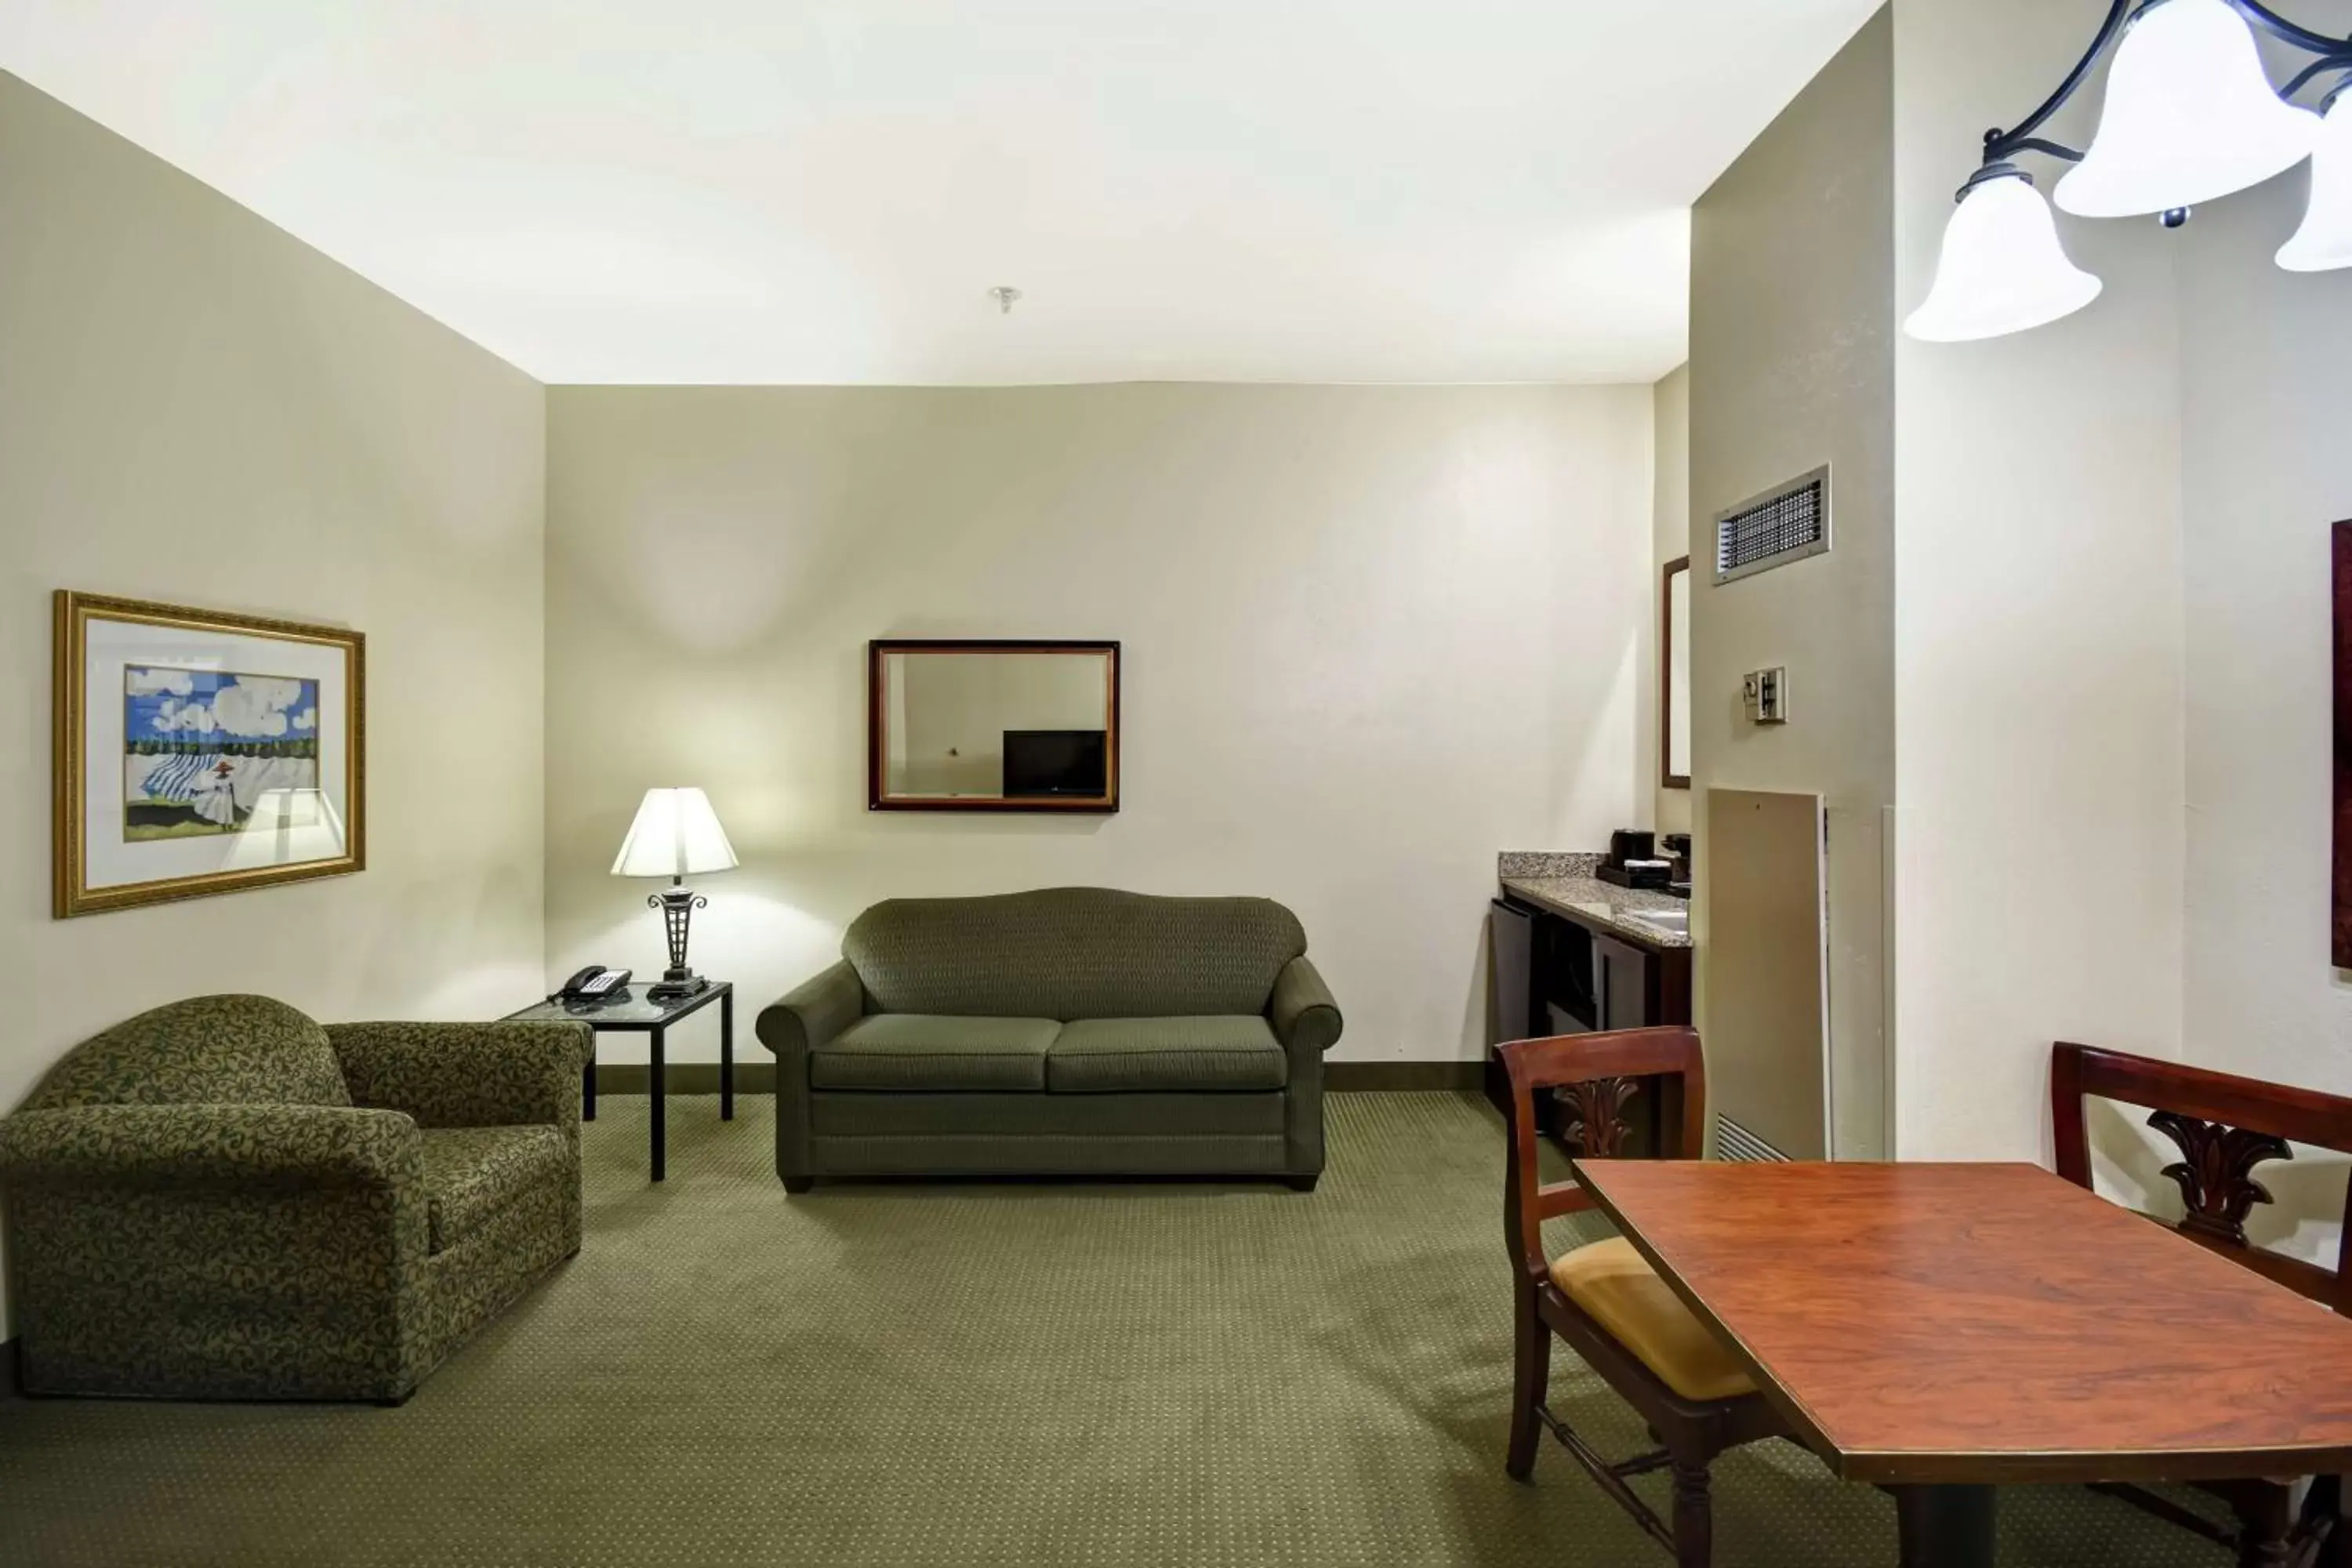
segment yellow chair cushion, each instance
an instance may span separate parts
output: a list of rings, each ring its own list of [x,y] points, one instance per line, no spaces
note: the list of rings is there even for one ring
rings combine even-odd
[[[1625,1238],[1613,1237],[1568,1252],[1551,1264],[1551,1279],[1574,1304],[1639,1360],[1675,1394],[1693,1401],[1720,1400],[1755,1392],[1754,1383],[1717,1337],[1673,1291]]]

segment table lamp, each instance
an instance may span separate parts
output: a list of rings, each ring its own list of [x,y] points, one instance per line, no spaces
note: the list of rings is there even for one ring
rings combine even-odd
[[[684,876],[734,868],[740,862],[702,788],[680,787],[648,789],[636,813],[611,871],[614,876],[670,877],[673,886],[648,898],[648,906],[662,910],[670,964],[661,982],[647,989],[649,1000],[679,1000],[701,993],[710,983],[687,966],[688,929],[691,911],[708,900],[682,886]]]

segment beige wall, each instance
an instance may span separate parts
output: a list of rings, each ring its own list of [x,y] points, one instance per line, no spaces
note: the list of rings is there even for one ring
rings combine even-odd
[[[1716,994],[1707,960],[1706,792],[1721,788],[1820,794],[1830,812],[1830,1026],[1836,1152],[1864,1157],[1885,1151],[1886,947],[1881,836],[1895,787],[1893,460],[1891,23],[1882,10],[1701,198],[1694,212],[1687,516],[1702,558],[1713,515],[1827,462],[1832,469],[1832,550],[1718,586],[1707,558],[1693,573],[1693,803],[1697,814],[1698,1005],[1702,1028],[1759,999]],[[1743,672],[1774,665],[1787,668],[1791,721],[1777,727],[1749,724],[1739,700]]]
[[[1692,832],[1692,792],[1687,788],[1666,789],[1660,784],[1663,754],[1660,742],[1663,616],[1663,570],[1667,563],[1690,553],[1690,374],[1687,363],[1658,381],[1653,388],[1653,573],[1651,637],[1643,664],[1642,734],[1647,738],[1642,756],[1643,787],[1654,793],[1654,828],[1662,834]]]
[[[2107,286],[2092,309],[2042,331],[1951,351],[1905,343],[1898,374],[1904,549],[1900,572],[1904,1152],[2046,1158],[2048,1043],[2074,1037],[2338,1092],[2352,1091],[2352,1000],[2328,957],[2331,720],[2328,523],[2352,514],[2352,484],[2338,450],[2348,407],[2336,350],[2352,331],[2352,274],[2287,275],[2270,259],[2302,212],[2304,174],[2200,208],[2177,235],[2139,223],[2063,223],[2071,251]],[[2080,20],[2018,1],[1900,0],[1897,79],[1904,303],[1924,293],[1949,186],[1991,101],[2027,102],[2082,45]],[[2307,1152],[2262,1173],[2278,1201],[2249,1221],[2259,1241],[2333,1257],[2345,1163]],[[2171,1150],[2113,1110],[2093,1121],[2103,1184],[2146,1207],[2177,1210],[2177,1193],[2157,1172]],[[2094,100],[2057,122],[2062,140],[2087,135]],[[2352,28],[2352,5],[2335,0],[2305,21]]]
[[[2271,264],[2271,254],[2301,219],[2306,183],[2300,174],[2202,208],[2179,237],[2186,647],[2186,906],[2182,1055],[2200,1065],[2352,1094],[2352,984],[2329,961],[2332,748],[2330,523],[2352,518],[2352,468],[2343,455],[2352,412],[2342,349],[2352,341],[2352,274],[2291,275]],[[2259,1173],[2284,1212],[2257,1211],[2257,1236],[2332,1261],[2342,1213],[2344,1160],[2305,1150],[2292,1165],[2267,1164]],[[2313,24],[2352,32],[2352,3],[2311,16]]]
[[[14,804],[0,845],[0,940],[17,982],[0,1049],[0,1110],[15,1105],[58,1055],[86,1035],[149,1005],[205,992],[247,990],[275,994],[320,1016],[490,1016],[532,998],[541,982],[541,809],[542,400],[538,384],[207,189],[7,75],[0,74],[0,633],[12,679],[0,685],[0,794]],[[58,922],[49,918],[49,595],[63,587],[352,626],[370,637],[370,870],[346,878]]]
[[[1909,1157],[2047,1158],[2049,1044],[2068,1037],[2325,1088],[2352,1090],[2352,994],[2327,961],[2330,715],[2327,523],[2352,513],[2352,482],[2336,452],[2347,405],[2335,350],[2352,329],[2352,275],[2285,275],[2269,258],[2301,211],[2303,177],[2207,205],[2175,236],[2139,223],[2063,223],[2069,247],[2107,287],[2092,310],[2034,333],[1967,346],[1893,342],[1894,385],[1832,389],[1831,403],[1888,416],[1901,544],[1892,564],[1894,796],[1900,804],[1895,877],[1896,1150]],[[1886,331],[1925,294],[1950,201],[1987,122],[2028,109],[2080,53],[2086,19],[2019,0],[1896,0],[1890,58],[1895,285]],[[1693,513],[1704,519],[1722,407],[1709,392],[1759,333],[1784,339],[1769,366],[1790,378],[1732,416],[1738,441],[1774,440],[1875,325],[1826,320],[1804,290],[1753,301],[1757,321],[1721,312],[1733,343],[1708,324],[1716,239],[1702,204],[1695,263]],[[2254,1217],[2257,1236],[2315,1256],[2333,1248],[2343,1163],[2305,1158],[2265,1170],[2281,1205]],[[2143,1137],[2120,1110],[2094,1117],[2103,1183],[2158,1210],[2176,1201]],[[1850,189],[1828,149],[1783,165],[1781,217],[1793,221]],[[1849,85],[1836,136],[1865,147],[1885,144],[1886,107]],[[1702,675],[1738,625],[1725,590],[1698,610]],[[1784,605],[1762,619],[1773,637],[1809,636],[1819,612]],[[2095,91],[2051,128],[2063,141],[2087,137]],[[1783,121],[1727,176],[1727,185],[1774,155]],[[1837,91],[1849,49],[1791,111]],[[1791,660],[1795,737],[1815,702]],[[1850,486],[1839,485],[1839,552],[1853,537]]]
[[[1471,1058],[1483,1047],[1483,923],[1500,848],[1596,846],[1636,811],[1636,685],[1650,596],[1650,389],[1137,386],[1005,390],[551,388],[549,395],[548,918],[555,967],[595,959],[654,968],[659,934],[641,886],[604,874],[640,790],[673,781],[708,787],[745,865],[705,882],[696,965],[740,983],[750,1012],[834,959],[843,925],[877,899],[1091,882],[1166,893],[1265,893],[1296,908],[1349,1019],[1338,1055],[1353,1059]],[[1107,818],[874,815],[864,810],[864,643],[877,636],[1097,637],[1123,641],[1123,812]],[[715,1054],[708,1027],[673,1045],[681,1059]]]
[[[2106,281],[2094,308],[2043,330],[1981,343],[1943,346],[1900,340],[1895,377],[1900,538],[1896,572],[1900,1150],[1906,1157],[2046,1158],[2048,1051],[2053,1038],[2076,1038],[2161,1056],[2179,1054],[2183,955],[2181,393],[2173,266],[2179,248],[2150,223],[2064,223],[2074,257]],[[2027,111],[2080,54],[2095,18],[2027,0],[1898,0],[1895,59],[1897,310],[1907,312],[1927,293],[1952,192],[1973,168],[1984,127]],[[2060,138],[2086,136],[2097,101],[2089,95],[2053,128]],[[2242,277],[2269,264],[2248,253]]]

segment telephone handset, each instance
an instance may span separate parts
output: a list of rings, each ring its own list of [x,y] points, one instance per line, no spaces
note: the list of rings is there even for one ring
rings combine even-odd
[[[558,999],[571,1001],[599,1001],[611,998],[629,984],[633,973],[625,969],[613,970],[591,963],[572,975],[559,991]]]

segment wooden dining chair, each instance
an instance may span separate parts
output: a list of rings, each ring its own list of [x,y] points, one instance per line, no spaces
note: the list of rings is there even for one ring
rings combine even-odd
[[[1625,1101],[1637,1094],[1679,1089],[1679,1118],[1659,1118],[1667,1156],[1698,1158],[1705,1129],[1705,1083],[1699,1037],[1686,1028],[1663,1027],[1516,1041],[1496,1047],[1508,1088],[1509,1140],[1505,1202],[1507,1238],[1515,1273],[1515,1389],[1506,1470],[1517,1479],[1529,1478],[1542,1428],[1548,1428],[1612,1500],[1673,1554],[1679,1568],[1705,1568],[1711,1557],[1710,1466],[1717,1456],[1732,1447],[1787,1432],[1740,1364],[1623,1237],[1611,1237],[1548,1259],[1539,1230],[1544,1220],[1592,1208],[1591,1196],[1573,1183],[1541,1184],[1535,1100],[1539,1090],[1560,1089],[1567,1132],[1587,1157],[1619,1157],[1626,1142]],[[1547,1405],[1551,1340],[1556,1334],[1648,1424],[1657,1449],[1612,1463]],[[1664,1468],[1672,1475],[1672,1522],[1666,1522],[1629,1484],[1630,1479]]]
[[[2178,1146],[2182,1158],[2162,1170],[2180,1189],[2187,1215],[2171,1227],[2190,1240],[2343,1314],[2352,1300],[2352,1184],[2347,1184],[2344,1231],[2332,1268],[2252,1246],[2244,1225],[2254,1205],[2273,1199],[2252,1172],[2263,1163],[2294,1159],[2289,1141],[2352,1153],[2352,1099],[2062,1041],[2053,1047],[2052,1089],[2057,1174],[2087,1189],[2093,1187],[2084,1116],[2086,1096],[2149,1109],[2147,1122]],[[2234,1531],[2137,1487],[2110,1483],[2098,1489],[2235,1549],[2241,1568],[2342,1568],[2352,1562],[2341,1520],[2342,1477],[2321,1477],[2314,1483],[2300,1512],[2294,1507],[2294,1480],[2199,1482],[2200,1489],[2228,1502],[2237,1519]],[[2227,1324],[2214,1325],[2226,1342]]]

